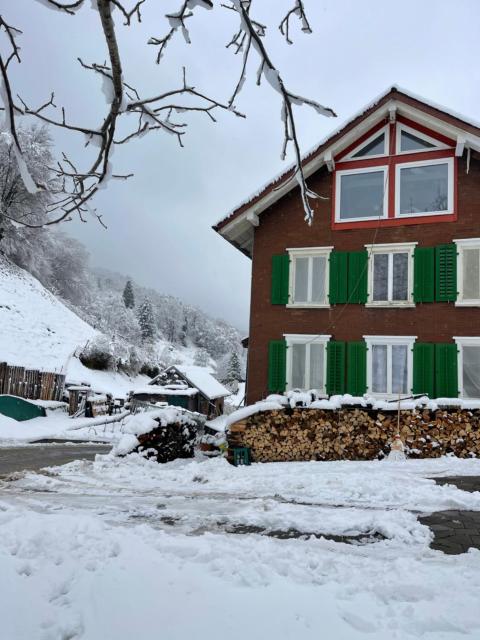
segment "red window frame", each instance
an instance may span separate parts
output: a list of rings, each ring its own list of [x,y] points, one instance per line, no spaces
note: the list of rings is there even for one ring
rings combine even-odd
[[[332,174],[333,183],[332,192],[332,217],[331,222],[333,230],[364,228],[387,227],[420,224],[435,224],[439,222],[453,222],[457,220],[457,159],[455,155],[455,141],[444,136],[405,117],[397,116],[396,121],[388,124],[389,130],[389,154],[384,156],[360,160],[342,160],[372,135],[386,126],[386,121],[381,121],[360,137],[334,158],[336,168]],[[396,168],[398,164],[428,160],[444,159],[453,158],[453,212],[448,214],[437,214],[421,216],[409,216],[395,217],[395,190]],[[365,168],[386,167],[388,178],[387,218],[346,222],[339,222],[335,220],[336,198],[336,176],[338,171]],[[397,128],[398,124],[403,124],[450,147],[446,149],[397,154],[396,150]]]

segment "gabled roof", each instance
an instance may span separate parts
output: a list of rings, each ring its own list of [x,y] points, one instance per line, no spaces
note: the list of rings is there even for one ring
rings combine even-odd
[[[190,365],[177,364],[169,367],[163,372],[151,380],[150,385],[154,385],[162,376],[167,371],[174,370],[191,385],[200,391],[202,395],[211,400],[231,395],[231,392],[220,383],[209,373],[205,367]]]
[[[393,85],[306,153],[303,158],[304,173],[307,177],[326,164],[327,159],[333,157],[388,115],[392,110],[432,129],[445,136],[461,141],[465,146],[480,152],[480,123],[474,121],[414,94],[400,87]],[[291,165],[252,194],[215,225],[213,229],[250,258],[252,252],[254,227],[259,225],[258,215],[298,185],[292,178],[295,166]]]

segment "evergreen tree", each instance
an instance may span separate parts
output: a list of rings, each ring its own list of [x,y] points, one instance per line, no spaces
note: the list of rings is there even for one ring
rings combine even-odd
[[[126,308],[133,309],[135,305],[134,293],[132,283],[129,279],[126,283],[123,293],[123,300]]]
[[[237,384],[242,378],[240,361],[237,353],[234,351],[231,355],[228,364],[226,373],[223,382],[228,385],[237,386]]]
[[[152,305],[149,299],[145,298],[144,300],[138,308],[137,313],[138,320],[140,328],[142,338],[144,341],[154,338],[155,334],[155,323],[153,309]]]

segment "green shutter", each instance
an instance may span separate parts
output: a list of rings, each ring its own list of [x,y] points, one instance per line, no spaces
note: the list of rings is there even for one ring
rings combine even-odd
[[[434,355],[435,351],[435,346],[431,343],[415,343],[413,349],[413,385],[412,392],[415,394],[423,394],[427,395],[431,398],[435,397]]]
[[[348,303],[354,303],[365,304],[367,300],[368,259],[368,251],[356,251],[348,253]]]
[[[330,304],[346,303],[348,300],[348,294],[347,290],[348,282],[348,252],[332,251],[329,259],[330,263],[329,276],[329,298]]]
[[[271,302],[272,304],[285,305],[288,303],[289,291],[289,254],[272,255],[272,273]]]
[[[445,343],[435,344],[435,393],[436,397],[447,397],[449,398],[458,397],[457,348],[457,344]]]
[[[272,393],[282,393],[285,391],[286,383],[286,342],[283,340],[273,340],[269,342],[268,377],[268,390]]]
[[[351,342],[347,343],[347,366],[346,381],[347,381],[346,392],[354,396],[362,396],[366,391],[366,344],[363,340],[359,342]]]
[[[457,251],[456,244],[448,244],[440,245],[435,248],[435,297],[436,301],[445,302],[455,301],[457,297]]]
[[[345,342],[328,341],[327,346],[327,382],[326,387],[328,395],[332,395],[343,394],[345,390]]]
[[[435,268],[435,247],[417,247],[414,251],[414,289],[413,294],[415,302],[434,302]]]

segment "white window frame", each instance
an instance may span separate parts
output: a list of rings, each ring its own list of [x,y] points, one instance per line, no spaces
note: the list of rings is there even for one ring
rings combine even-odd
[[[395,204],[394,217],[400,219],[406,219],[414,217],[420,217],[446,215],[451,215],[454,211],[454,157],[401,163],[395,166]],[[401,186],[400,177],[401,169],[406,168],[413,168],[423,166],[435,165],[437,164],[447,164],[448,168],[448,206],[446,211],[421,212],[417,213],[400,214],[400,204]]]
[[[290,347],[294,344],[307,344],[306,354],[305,373],[306,380],[310,378],[310,349],[307,347],[312,344],[321,344],[324,346],[323,375],[323,385],[322,389],[318,389],[319,396],[327,397],[326,390],[327,362],[327,350],[326,346],[332,335],[287,334],[283,334],[287,345],[286,364],[286,389],[291,391],[294,387],[292,385],[292,350]]]
[[[333,246],[326,247],[287,248],[290,259],[289,280],[289,303],[285,306],[297,308],[330,308],[328,293],[329,291],[329,277],[330,263],[329,259]],[[326,261],[325,272],[325,302],[321,303],[313,302],[295,302],[295,292],[296,258],[309,258],[308,275],[308,281],[307,286],[308,296],[311,300],[313,278],[312,273],[312,257],[325,257]]]
[[[394,243],[370,245],[365,245],[368,252],[368,301],[365,306],[370,307],[378,307],[382,308],[391,307],[408,308],[415,307],[413,296],[413,260],[414,250],[417,242],[409,243]],[[389,254],[388,293],[390,298],[393,294],[393,253],[408,253],[408,274],[407,278],[408,296],[407,300],[403,301],[373,301],[373,294],[374,270],[374,261],[373,256],[376,254]]]
[[[389,132],[390,128],[387,124],[386,126],[378,130],[362,142],[355,147],[349,154],[341,159],[341,162],[348,161],[359,161],[373,159],[377,158],[381,158],[389,155],[389,150],[390,134]],[[376,138],[380,136],[383,132],[384,136],[385,142],[385,153],[365,156],[359,157],[354,157],[355,154],[359,152],[362,148],[366,146]]]
[[[450,148],[449,146],[439,141],[434,138],[419,131],[407,125],[397,123],[396,134],[396,143],[395,147],[396,151],[396,155],[405,155],[417,153],[424,153],[429,151],[442,150]],[[401,132],[403,131],[409,133],[420,139],[422,139],[435,146],[431,148],[401,151]]]
[[[471,337],[473,336],[465,337],[454,337],[453,338],[457,346],[458,353],[457,356],[458,382],[459,389],[461,398],[465,398],[463,376],[463,346],[473,346],[480,347],[480,337]],[[476,399],[474,398],[468,398],[471,399]]]
[[[457,285],[458,291],[457,300],[455,303],[456,306],[463,306],[480,307],[480,299],[465,299],[464,296],[463,269],[464,249],[472,248],[480,250],[480,238],[470,238],[468,239],[457,239],[452,241],[457,245]]]
[[[380,165],[376,166],[341,170],[336,171],[335,181],[335,223],[348,224],[354,222],[377,220],[382,220],[388,217],[388,165]],[[383,172],[384,181],[383,216],[377,216],[375,215],[357,218],[340,219],[341,207],[341,178],[345,175],[351,175],[361,173],[366,173],[379,172]]]
[[[387,391],[387,393],[375,393],[372,391],[373,377],[372,347],[375,345],[385,345],[390,347],[387,351],[387,389],[392,389],[392,351],[391,347],[395,345],[407,345],[407,393],[402,395],[410,395],[413,385],[413,346],[418,336],[385,336],[365,335],[363,337],[367,346],[367,394],[375,397],[389,399],[398,398],[398,394]]]

